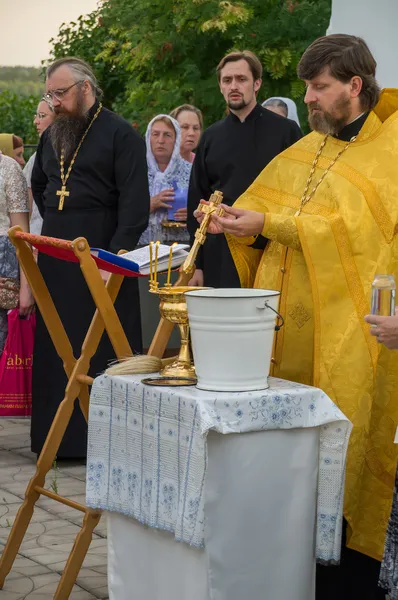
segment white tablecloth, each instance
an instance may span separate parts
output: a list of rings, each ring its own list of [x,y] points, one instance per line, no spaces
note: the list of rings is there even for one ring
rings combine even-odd
[[[291,597],[306,600],[313,597],[314,558],[326,562],[339,560],[345,459],[351,425],[345,417],[323,392],[317,389],[271,378],[269,390],[239,394],[206,392],[192,388],[154,388],[141,384],[141,376],[117,377],[100,376],[94,383],[91,395],[87,471],[87,505],[120,514],[110,520],[110,583],[118,581],[114,595],[110,586],[110,598],[125,599],[121,587],[128,574],[132,575],[137,563],[132,557],[145,547],[143,536],[153,558],[168,543],[169,559],[178,546],[185,557],[200,556],[195,562],[198,577],[205,574],[208,598],[220,600],[241,599],[245,594],[254,599],[260,589],[268,600]],[[150,588],[161,580],[159,561],[151,560],[146,573],[141,569],[134,573],[135,583],[140,576],[143,587],[136,597],[183,599],[187,596],[163,589],[163,597]],[[287,578],[278,568],[295,562],[296,566]],[[140,528],[140,536],[127,533],[138,528],[131,520],[150,526],[150,530]],[[174,562],[176,569],[172,579],[181,579],[181,557]],[[164,530],[170,533],[157,534],[152,530]],[[125,531],[124,539],[114,531]],[[185,542],[177,546],[173,540]]]

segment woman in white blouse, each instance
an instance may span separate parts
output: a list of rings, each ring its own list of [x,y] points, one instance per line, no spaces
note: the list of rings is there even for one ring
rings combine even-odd
[[[2,278],[20,279],[19,308],[20,316],[27,316],[34,308],[34,299],[23,272],[19,272],[19,268],[14,246],[10,242],[8,235],[8,229],[12,226],[18,225],[25,231],[29,231],[29,207],[27,187],[23,173],[16,161],[0,152],[0,286]],[[2,353],[7,335],[7,310],[0,307],[0,355]]]

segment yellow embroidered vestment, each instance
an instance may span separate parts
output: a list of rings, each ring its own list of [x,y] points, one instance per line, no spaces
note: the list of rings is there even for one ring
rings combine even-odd
[[[398,353],[378,345],[363,317],[370,312],[371,283],[376,273],[398,274],[398,249],[396,231],[398,220],[398,90],[384,90],[377,106],[370,113],[357,138],[337,161],[299,216],[295,216],[314,158],[324,136],[313,132],[275,158],[236,202],[234,206],[266,213],[263,233],[270,241],[264,252],[250,248],[252,239],[227,237],[243,286],[281,290],[280,309],[287,323],[276,336],[273,357],[273,375],[319,387],[324,390],[354,424],[350,442],[347,466],[345,502],[345,514],[350,526],[348,546],[380,560],[383,552],[386,527],[390,512],[398,452],[393,440],[398,420]],[[319,179],[346,142],[329,137],[318,163],[312,184]]]

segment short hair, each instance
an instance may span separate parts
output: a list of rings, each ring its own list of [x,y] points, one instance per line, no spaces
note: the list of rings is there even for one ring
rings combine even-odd
[[[12,136],[13,142],[13,148],[14,150],[24,145],[23,139],[20,137],[13,134]]]
[[[54,72],[62,66],[67,66],[70,70],[75,81],[78,82],[88,81],[96,98],[102,98],[103,93],[100,87],[99,87],[97,79],[90,65],[85,61],[76,57],[66,57],[57,60],[48,66],[46,73],[46,78],[50,77]]]
[[[344,83],[349,82],[352,77],[357,76],[362,79],[362,87],[359,97],[363,109],[370,110],[377,104],[380,94],[380,90],[375,77],[377,64],[365,41],[359,37],[343,34],[334,34],[321,37],[314,41],[306,50],[298,63],[297,72],[300,79],[305,80],[313,79],[326,69],[330,69],[330,74],[338,80]]]
[[[235,51],[228,54],[222,58],[217,67],[216,70],[218,81],[220,81],[221,75],[221,71],[228,62],[236,62],[240,60],[245,60],[248,64],[251,72],[255,81],[262,78],[262,65],[258,57],[252,52],[248,50],[241,51]]]
[[[283,100],[276,98],[271,99],[267,100],[261,105],[266,108],[270,106],[282,108],[284,112],[286,117],[288,116],[288,106]]]
[[[163,122],[167,126],[176,134],[175,128],[171,120],[166,116],[162,116],[156,117],[153,119],[152,126],[156,123],[159,122]]]
[[[184,104],[182,105],[177,107],[170,112],[170,116],[177,120],[178,120],[178,116],[184,111],[193,112],[198,118],[201,130],[203,129],[203,116],[201,110],[194,106],[189,104]]]

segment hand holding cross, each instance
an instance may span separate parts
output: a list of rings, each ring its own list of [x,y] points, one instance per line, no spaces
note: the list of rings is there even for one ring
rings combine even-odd
[[[203,245],[206,239],[206,235],[210,224],[212,215],[223,216],[224,210],[219,206],[222,202],[223,196],[222,192],[216,191],[211,195],[208,203],[200,203],[193,215],[197,218],[199,214],[204,217],[201,219],[200,226],[195,233],[195,239],[191,249],[182,267],[183,272],[187,273],[192,272],[198,252],[201,245]]]

